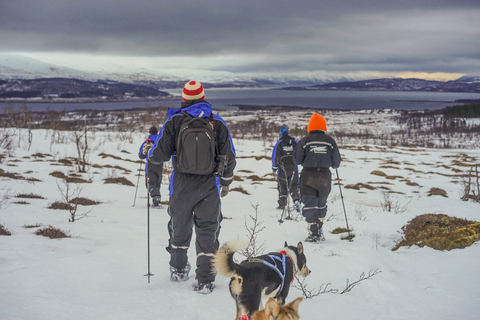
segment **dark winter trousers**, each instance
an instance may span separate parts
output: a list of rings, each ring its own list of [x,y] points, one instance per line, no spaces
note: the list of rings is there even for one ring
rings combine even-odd
[[[299,179],[298,172],[295,168],[290,170],[289,171],[287,167],[286,171],[282,165],[278,172],[277,189],[279,194],[278,202],[280,207],[286,206],[288,194],[290,194],[294,202],[300,200],[299,183]],[[291,189],[288,191],[289,187]]]
[[[146,185],[149,193],[152,198],[157,197],[155,196],[160,196],[160,188],[162,180],[163,164],[157,165],[150,163],[148,163],[147,170]]]
[[[172,174],[170,189],[171,194],[168,211],[170,218],[168,229],[170,235],[169,246],[168,250],[171,256],[170,265],[177,269],[184,269],[188,261],[187,253],[193,233],[193,227],[195,227],[196,241],[196,252],[197,256],[196,267],[196,278],[202,282],[212,282],[216,279],[211,269],[211,260],[219,247],[218,237],[222,218],[219,193],[219,189],[216,185],[216,179],[213,175],[203,176],[178,173]]]
[[[306,219],[307,224],[313,223],[318,225],[318,229],[322,228],[324,219],[327,212],[327,206],[326,204],[328,196],[331,190],[331,174],[329,170],[324,168],[304,168],[301,175],[300,189],[302,200],[304,204],[303,211],[303,215]]]

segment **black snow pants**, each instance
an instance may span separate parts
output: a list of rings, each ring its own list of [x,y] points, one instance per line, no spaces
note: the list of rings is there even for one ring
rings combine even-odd
[[[154,164],[149,162],[148,165],[147,170],[146,185],[151,198],[153,198],[157,196],[160,196],[160,188],[162,180],[163,166],[163,162],[159,165]]]
[[[322,228],[323,222],[327,212],[327,206],[326,204],[328,196],[331,190],[331,172],[325,168],[303,168],[301,175],[300,190],[302,198],[302,202],[304,203],[303,211],[303,215],[306,219],[306,223],[314,223],[318,224],[320,229]]]
[[[216,279],[211,269],[211,260],[219,247],[219,243],[218,238],[220,230],[220,224],[222,219],[220,198],[217,183],[218,179],[211,174],[206,176],[186,174],[175,172],[172,176],[170,186],[170,199],[168,211],[170,218],[168,225],[168,229],[170,237],[168,250],[171,256],[170,266],[179,269],[184,269],[188,261],[187,253],[193,233],[193,227],[195,228],[196,242],[196,278],[202,282],[212,282]]]

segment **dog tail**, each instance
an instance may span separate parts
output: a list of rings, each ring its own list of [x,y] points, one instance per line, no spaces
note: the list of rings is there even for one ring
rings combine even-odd
[[[214,271],[225,276],[233,277],[241,275],[242,268],[238,264],[234,262],[233,257],[234,253],[240,250],[245,249],[248,245],[247,241],[238,239],[227,242],[221,246],[215,255],[212,262]]]

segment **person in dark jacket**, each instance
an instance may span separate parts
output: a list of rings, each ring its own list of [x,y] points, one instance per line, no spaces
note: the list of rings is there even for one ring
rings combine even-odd
[[[192,228],[195,227],[196,239],[196,277],[197,281],[194,290],[204,294],[209,293],[213,290],[214,286],[215,275],[211,267],[211,260],[219,247],[218,239],[222,218],[220,197],[226,196],[229,190],[229,186],[233,180],[234,169],[236,165],[236,155],[228,127],[221,117],[212,113],[212,106],[206,101],[203,87],[199,81],[189,81],[184,86],[182,95],[183,101],[180,109],[169,109],[167,113],[168,117],[163,126],[156,143],[149,152],[149,160],[153,163],[160,163],[172,159],[173,167],[169,188],[170,196],[168,211],[170,218],[168,229],[170,237],[167,250],[170,254],[170,265],[171,281],[187,281],[190,268],[187,253],[192,236]],[[217,163],[215,170],[204,175],[183,173],[177,167],[177,141],[180,134],[179,130],[183,123],[193,117],[208,118],[214,129],[216,140],[216,158],[222,157],[223,163],[221,167],[223,174],[215,172],[221,166]]]
[[[145,167],[146,185],[148,191],[153,203],[152,206],[154,208],[160,208],[161,197],[160,190],[161,183],[162,179],[163,167],[163,162],[157,164],[149,163],[147,158]],[[151,127],[149,130],[149,135],[147,139],[141,144],[138,155],[140,159],[146,159],[150,149],[158,138],[158,131],[156,127]]]
[[[300,203],[299,181],[298,172],[298,166],[293,161],[293,150],[297,143],[295,139],[289,135],[289,130],[287,126],[283,125],[280,129],[280,133],[281,137],[274,147],[272,154],[272,169],[274,174],[277,178],[277,188],[279,193],[278,198],[278,208],[283,209],[287,203],[288,195],[290,194],[294,202],[295,209],[299,212],[301,208]]]
[[[327,212],[327,199],[331,189],[331,176],[330,167],[335,169],[339,167],[341,160],[341,156],[335,140],[326,134],[327,128],[326,119],[316,112],[311,118],[308,125],[308,134],[300,140],[294,150],[294,162],[303,167],[300,179],[300,188],[301,198],[304,205],[303,210],[303,214],[308,225],[308,236],[306,241],[311,242],[317,242],[325,240],[322,230],[323,223]]]

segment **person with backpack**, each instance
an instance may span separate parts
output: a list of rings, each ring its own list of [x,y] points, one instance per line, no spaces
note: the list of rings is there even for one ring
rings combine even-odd
[[[161,197],[160,190],[161,183],[162,179],[163,167],[163,161],[158,164],[150,163],[147,158],[149,151],[154,144],[158,137],[158,132],[157,128],[153,126],[149,130],[149,135],[147,139],[141,144],[138,155],[141,160],[146,159],[145,172],[146,182],[146,186],[150,196],[153,202],[152,208],[160,208]]]
[[[149,153],[149,161],[153,163],[160,163],[172,159],[173,169],[169,186],[170,194],[170,200],[168,210],[170,217],[168,228],[170,238],[167,250],[170,254],[170,280],[176,282],[187,281],[189,277],[190,266],[187,255],[194,227],[196,236],[196,283],[193,290],[206,294],[212,292],[214,287],[215,275],[211,267],[211,261],[219,246],[218,239],[222,218],[220,197],[227,196],[233,177],[236,160],[235,151],[228,127],[222,118],[212,112],[212,107],[205,99],[204,88],[200,82],[192,80],[186,83],[183,88],[182,97],[183,101],[180,109],[170,109],[166,112],[168,117],[163,126],[158,139]]]
[[[272,154],[272,167],[273,173],[277,180],[278,200],[278,209],[284,209],[287,203],[288,195],[290,194],[294,202],[294,207],[298,213],[301,209],[299,187],[298,166],[293,161],[293,152],[294,148],[297,144],[297,141],[289,135],[289,128],[284,124],[280,129],[280,133],[281,137],[274,146]]]
[[[324,220],[327,212],[327,199],[331,190],[331,173],[329,168],[338,168],[341,162],[341,156],[335,140],[330,136],[326,134],[327,128],[326,118],[315,112],[310,119],[308,125],[308,134],[300,140],[294,149],[293,156],[294,163],[303,166],[300,179],[300,191],[303,204],[303,216],[305,217],[308,227],[308,231],[307,242],[319,242],[325,240],[322,229]]]

